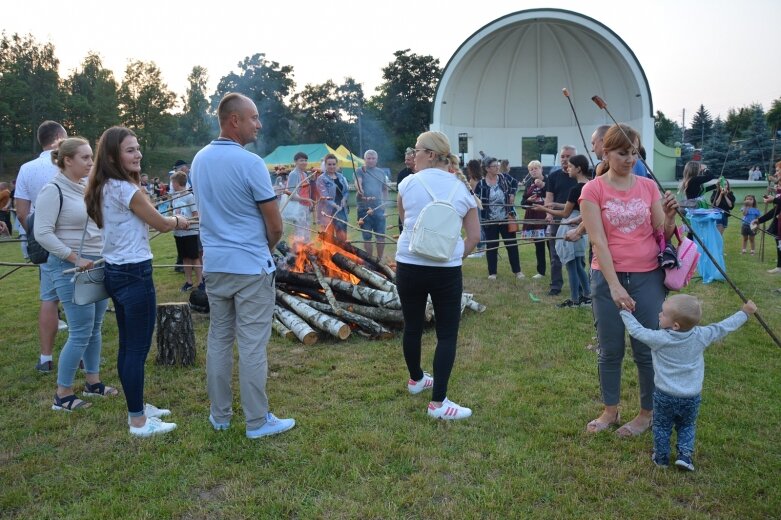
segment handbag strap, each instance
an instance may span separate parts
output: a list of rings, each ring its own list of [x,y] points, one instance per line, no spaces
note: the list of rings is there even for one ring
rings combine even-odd
[[[78,253],[77,254],[77,260],[81,258],[82,258],[82,252],[86,234],[87,229],[89,222],[89,217],[88,215],[86,220],[85,225],[81,239]]]

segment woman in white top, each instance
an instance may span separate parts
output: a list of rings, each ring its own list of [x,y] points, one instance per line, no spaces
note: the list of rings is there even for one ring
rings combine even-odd
[[[475,199],[464,184],[448,171],[449,161],[454,158],[447,137],[439,132],[425,132],[419,136],[415,148],[415,174],[407,177],[398,186],[398,211],[404,225],[397,247],[397,286],[404,317],[403,350],[410,377],[407,385],[409,393],[416,394],[433,387],[432,398],[428,406],[428,415],[435,418],[448,419],[462,419],[471,416],[471,410],[447,399],[447,387],[455,356],[461,310],[460,305],[463,286],[461,269],[462,261],[474,248],[481,237]],[[436,261],[410,251],[410,242],[416,222],[423,208],[433,200],[426,186],[440,199],[445,200],[454,192],[451,203],[462,220],[462,225],[466,232],[466,240],[459,239],[450,258],[445,261]],[[421,341],[425,320],[425,306],[430,295],[436,316],[437,345],[433,365],[433,377],[421,369]]]
[[[132,435],[142,437],[169,432],[176,427],[175,423],[162,422],[159,417],[170,414],[169,410],[159,409],[149,404],[144,405],[144,365],[150,348],[156,313],[155,289],[152,277],[152,255],[149,243],[148,226],[162,232],[188,228],[187,220],[177,216],[164,217],[154,207],[140,185],[141,160],[142,156],[136,135],[125,127],[112,127],[104,132],[100,139],[94,164],[85,196],[88,213],[102,231],[104,245],[102,253],[105,260],[105,278],[106,288],[114,304],[119,332],[118,371],[127,402],[129,430]]]
[[[100,379],[99,368],[102,343],[101,330],[108,299],[85,305],[73,304],[74,281],[72,275],[63,271],[75,268],[92,269],[94,261],[100,257],[102,242],[99,230],[93,221],[88,218],[84,199],[85,181],[93,164],[93,152],[87,140],[72,136],[61,141],[51,154],[52,162],[59,167],[60,173],[48,184],[43,187],[38,197],[34,224],[37,241],[49,252],[48,262],[41,265],[41,274],[54,289],[65,310],[69,326],[69,335],[60,355],[58,363],[57,388],[52,409],[66,411],[88,407],[92,404],[78,398],[73,391],[73,382],[79,363],[83,358],[86,383],[84,396],[117,396],[117,389],[103,384]]]

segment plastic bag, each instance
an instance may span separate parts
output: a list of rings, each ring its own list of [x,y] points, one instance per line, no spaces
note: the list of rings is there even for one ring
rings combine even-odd
[[[719,266],[726,272],[723,254],[723,240],[715,224],[722,219],[722,212],[718,210],[689,210],[687,212],[693,232],[702,240],[703,244],[717,261]],[[724,278],[718,269],[710,259],[704,252],[699,244],[695,241],[701,254],[701,257],[698,264],[698,271],[702,279],[705,284],[718,280],[724,280]]]

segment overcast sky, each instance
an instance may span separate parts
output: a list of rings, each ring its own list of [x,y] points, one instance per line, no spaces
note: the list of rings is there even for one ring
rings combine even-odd
[[[655,108],[680,123],[682,110],[686,109],[686,126],[701,103],[714,115],[726,116],[728,109],[758,102],[768,109],[772,100],[781,97],[781,67],[778,62],[777,25],[781,20],[780,0],[594,0],[588,1],[552,0],[542,5],[520,1],[484,0],[472,2],[401,0],[375,1],[339,0],[331,1],[291,0],[214,2],[171,0],[119,2],[84,0],[75,3],[41,0],[33,3],[4,1],[0,13],[0,28],[7,33],[31,33],[38,41],[51,41],[60,60],[62,77],[78,66],[89,51],[99,52],[106,67],[112,70],[120,81],[128,60],[156,61],[169,87],[181,96],[185,92],[187,75],[195,64],[206,67],[210,77],[209,96],[222,76],[237,69],[238,61],[260,51],[270,60],[293,67],[297,88],[331,79],[340,84],[349,75],[361,83],[368,98],[381,81],[381,69],[393,59],[393,51],[410,48],[413,53],[435,56],[444,66],[458,47],[474,32],[499,17],[524,9],[549,7],[573,10],[598,20],[618,34],[634,52],[648,77]]]

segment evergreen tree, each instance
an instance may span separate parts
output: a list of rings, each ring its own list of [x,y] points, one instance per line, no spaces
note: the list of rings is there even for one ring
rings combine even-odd
[[[732,144],[724,121],[718,116],[713,123],[710,137],[706,142],[703,151],[703,160],[714,174],[719,174],[723,170],[725,177],[736,178],[740,177],[739,159],[737,146]]]
[[[772,101],[770,110],[765,115],[768,128],[772,131],[778,132],[781,128],[781,98]]]
[[[691,127],[687,132],[687,141],[695,145],[695,148],[703,148],[705,143],[710,138],[710,134],[713,123],[711,116],[708,110],[707,111],[701,103],[699,110],[694,115],[692,122]]]
[[[744,131],[742,135],[740,158],[740,165],[743,170],[747,170],[756,165],[766,165],[770,156],[772,145],[763,108],[758,104],[751,105],[751,122],[749,128]]]
[[[737,138],[746,130],[751,126],[752,112],[752,107],[743,107],[737,110],[732,108],[728,110],[727,118],[725,124],[728,132],[733,138]]]

